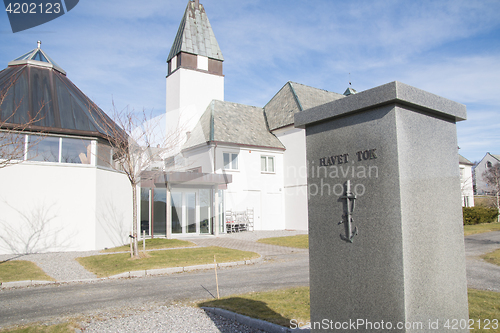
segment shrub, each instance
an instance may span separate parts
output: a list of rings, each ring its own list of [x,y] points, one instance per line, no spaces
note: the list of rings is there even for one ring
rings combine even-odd
[[[488,223],[495,222],[497,218],[498,213],[497,209],[478,206],[474,207],[463,207],[463,221],[464,225],[472,225],[484,223]]]

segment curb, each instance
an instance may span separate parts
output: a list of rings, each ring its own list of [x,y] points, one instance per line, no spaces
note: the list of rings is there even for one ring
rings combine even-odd
[[[146,270],[134,271],[126,272],[110,276],[106,279],[114,279],[125,278],[140,277],[160,275],[177,273],[188,272],[198,270],[214,269],[216,264],[206,264],[204,265],[198,265],[182,267],[175,267],[159,269]],[[249,260],[234,262],[218,263],[216,268],[221,268],[242,265],[248,265],[257,263],[263,260],[262,255],[261,257]]]
[[[176,267],[157,269],[134,271],[125,272],[107,277],[103,278],[57,281],[38,281],[34,280],[18,281],[6,282],[0,283],[0,289],[15,288],[28,287],[32,286],[53,284],[68,283],[80,283],[101,281],[111,279],[132,278],[161,275],[188,272],[198,270],[214,269],[216,264],[207,264],[205,265],[198,265],[182,267]],[[218,263],[216,268],[221,268],[242,265],[248,265],[257,263],[263,260],[262,255],[261,257],[249,260],[234,262]]]
[[[306,328],[302,329],[298,328],[294,329],[289,328],[272,323],[259,319],[257,319],[243,315],[230,311],[224,309],[209,307],[200,307],[204,310],[226,318],[233,320],[249,327],[271,333],[279,333],[302,332],[310,332],[310,329]]]

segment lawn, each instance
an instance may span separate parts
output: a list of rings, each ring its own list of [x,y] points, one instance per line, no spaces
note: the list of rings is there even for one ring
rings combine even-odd
[[[147,252],[144,257],[137,259],[132,259],[128,253],[124,253],[101,255],[77,258],[77,261],[89,271],[94,273],[99,277],[105,277],[129,271],[146,270],[173,267],[182,267],[195,265],[214,264],[214,254],[218,263],[247,260],[260,257],[257,253],[218,247],[203,247],[199,248],[177,249]]]
[[[263,238],[258,240],[259,243],[263,243],[267,244],[283,246],[290,247],[305,249],[309,249],[309,239],[307,234],[301,235],[281,237]]]
[[[78,325],[71,323],[62,323],[64,324],[50,325],[33,325],[7,329],[3,330],[0,330],[1,333],[74,333]]]
[[[22,281],[31,280],[44,280],[53,281],[54,279],[47,275],[35,264],[29,261],[13,260],[7,261],[0,262],[0,282]]]
[[[309,287],[298,287],[288,289],[266,292],[261,292],[230,296],[219,300],[209,300],[199,303],[198,306],[203,307],[214,307],[221,308],[248,316],[254,318],[265,320],[279,325],[288,327],[292,324],[301,322],[305,323],[310,321],[309,310],[310,312],[309,293]],[[470,324],[474,323],[474,329],[470,332],[498,332],[498,329],[493,329],[495,324],[494,319],[500,320],[500,293],[488,291],[469,289],[468,294]],[[490,322],[490,329],[477,329],[480,322],[482,326]],[[295,319],[293,323],[289,321]]]
[[[176,239],[152,238],[154,239],[146,239],[146,250],[161,249],[171,248],[190,247],[196,246],[196,244],[188,241]],[[125,252],[130,251],[130,245],[123,245],[123,246],[107,249],[100,252],[104,253],[121,252]],[[143,241],[138,241],[138,248],[141,252],[143,249]]]
[[[258,292],[240,295],[236,295],[216,300],[209,300],[197,304],[201,307],[215,307],[225,309],[251,317],[260,319],[274,323],[283,326],[289,326],[292,318],[302,322],[306,322],[310,320],[309,287],[298,287],[267,292]]]
[[[500,249],[498,249],[494,251],[483,255],[480,257],[482,258],[488,262],[500,266]]]
[[[465,225],[464,228],[464,236],[467,236],[475,234],[488,232],[493,231],[499,231],[500,229],[500,223],[499,223],[493,222],[495,223],[486,223],[474,225]]]

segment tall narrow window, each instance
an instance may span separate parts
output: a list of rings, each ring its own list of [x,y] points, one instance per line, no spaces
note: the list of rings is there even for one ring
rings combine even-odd
[[[238,170],[238,154],[236,153],[224,153],[223,155],[224,165],[224,169],[229,170]]]
[[[261,156],[261,172],[274,173],[275,171],[274,161],[274,157],[272,156]]]
[[[140,224],[141,232],[141,236],[144,231],[148,236],[149,234],[150,226],[150,209],[151,205],[150,200],[150,189],[148,188],[141,188],[141,209],[140,213],[141,219],[141,226]]]
[[[153,233],[155,236],[158,235],[165,236],[166,234],[166,192],[166,188],[154,188],[153,201],[154,199],[153,206]]]

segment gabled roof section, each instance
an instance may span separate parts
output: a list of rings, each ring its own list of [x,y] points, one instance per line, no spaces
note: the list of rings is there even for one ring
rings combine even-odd
[[[294,114],[301,111],[345,97],[342,95],[324,90],[289,81],[282,88],[267,104],[264,108],[267,121],[270,130],[274,130],[283,127],[294,124]]]
[[[468,165],[473,165],[475,164],[471,162],[471,161],[459,154],[459,164]]]
[[[167,59],[167,62],[181,52],[204,56],[213,59],[223,61],[224,59],[221,51],[212,29],[204,8],[202,4],[199,4],[198,0],[194,1],[189,0],[188,4],[181,22],[175,39]]]
[[[27,53],[19,57],[8,63],[8,66],[12,66],[28,64],[33,65],[50,68],[54,69],[65,75],[67,73],[40,48],[42,42],[38,41],[38,47]]]
[[[282,143],[268,130],[264,115],[264,110],[261,108],[217,100],[213,100],[208,107],[198,123],[192,132],[183,149],[194,147],[212,142],[249,146],[285,149]]]

